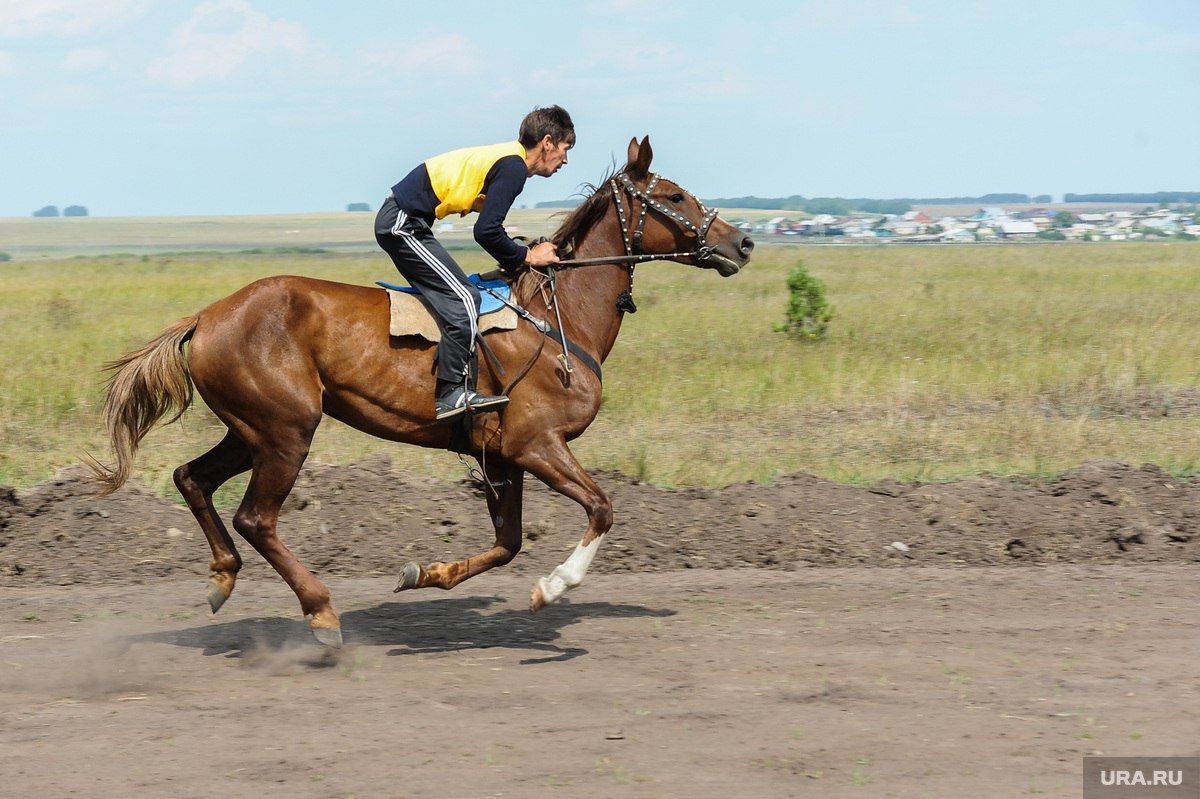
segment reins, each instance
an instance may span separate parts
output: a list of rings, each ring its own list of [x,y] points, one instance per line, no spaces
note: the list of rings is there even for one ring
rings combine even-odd
[[[713,247],[705,246],[695,251],[667,253],[650,253],[593,257],[561,260],[552,265],[553,269],[568,268],[619,263],[627,263],[636,264],[659,260],[668,260],[680,257],[695,257],[699,260],[704,260],[712,256]]]

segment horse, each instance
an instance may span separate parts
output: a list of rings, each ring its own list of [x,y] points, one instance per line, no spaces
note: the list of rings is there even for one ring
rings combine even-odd
[[[454,563],[408,564],[401,570],[397,591],[433,587],[448,589],[513,559],[521,549],[523,480],[526,472],[580,505],[587,515],[587,528],[571,555],[532,587],[529,610],[536,612],[580,584],[613,520],[612,504],[567,446],[592,423],[601,405],[601,364],[614,347],[625,313],[636,310],[631,294],[635,264],[650,260],[670,260],[732,276],[748,263],[754,242],[677,184],[649,171],[653,154],[648,137],[629,142],[627,164],[605,179],[564,221],[552,238],[566,259],[552,269],[525,271],[516,278],[511,294],[524,315],[516,329],[493,331],[482,342],[478,373],[480,391],[506,394],[511,400],[501,412],[476,415],[458,429],[434,422],[434,345],[413,336],[389,336],[389,298],[383,289],[294,276],[275,276],[259,280],[171,325],[154,340],[111,363],[103,415],[116,464],[90,463],[101,494],[113,492],[129,479],[138,445],[154,425],[179,420],[198,394],[228,430],[215,447],[173,471],[174,483],[204,533],[212,552],[207,602],[215,614],[232,594],[243,561],[212,499],[216,489],[234,476],[249,470],[251,477],[231,525],[290,585],[317,641],[333,648],[342,646],[341,626],[327,587],[280,541],[276,524],[324,414],[382,439],[465,453],[479,462],[496,539],[489,550]]]

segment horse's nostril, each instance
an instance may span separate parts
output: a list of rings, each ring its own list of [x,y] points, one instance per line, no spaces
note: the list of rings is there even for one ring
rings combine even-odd
[[[742,241],[740,248],[741,253],[747,256],[751,254],[755,246],[753,240],[746,236]]]

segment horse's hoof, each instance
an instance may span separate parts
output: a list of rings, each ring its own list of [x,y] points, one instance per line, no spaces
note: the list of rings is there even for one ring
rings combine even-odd
[[[212,582],[209,587],[207,599],[213,614],[217,613],[229,597],[229,593],[219,584]]]
[[[343,642],[342,633],[340,627],[336,628],[328,628],[310,627],[312,633],[318,642],[328,647],[336,649],[342,648]]]
[[[540,584],[535,584],[531,596],[529,609],[531,614],[535,614],[548,605],[548,603],[543,592]]]
[[[398,584],[394,591],[396,593],[406,590],[416,588],[421,576],[421,568],[416,562],[409,562],[401,571]]]

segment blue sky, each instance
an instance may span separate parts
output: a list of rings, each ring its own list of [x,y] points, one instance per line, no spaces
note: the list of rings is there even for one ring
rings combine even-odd
[[[23,217],[45,205],[85,205],[94,216],[279,213],[343,210],[350,201],[377,205],[389,187],[421,159],[451,148],[514,139],[519,119],[534,106],[559,102],[573,114],[580,140],[567,166],[551,179],[531,178],[519,204],[567,197],[620,161],[631,136],[651,135],[658,170],[702,196],[916,197],[1019,193],[1200,191],[1200,1],[1009,0],[1005,2],[852,0],[579,0],[555,3],[251,0],[0,0],[0,217]]]

